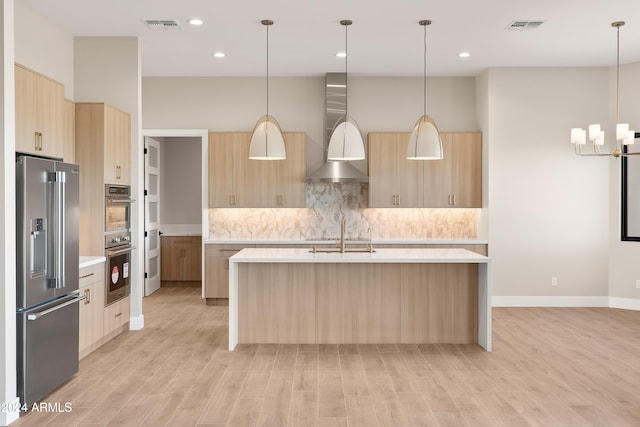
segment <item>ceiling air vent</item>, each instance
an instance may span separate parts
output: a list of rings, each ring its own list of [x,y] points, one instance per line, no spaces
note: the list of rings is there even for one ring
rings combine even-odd
[[[172,20],[145,20],[144,23],[148,29],[155,30],[179,30],[183,28],[177,23],[179,22]]]
[[[510,22],[506,29],[510,31],[529,31],[534,30],[541,26],[545,22],[540,20],[536,21],[531,21],[518,20]]]

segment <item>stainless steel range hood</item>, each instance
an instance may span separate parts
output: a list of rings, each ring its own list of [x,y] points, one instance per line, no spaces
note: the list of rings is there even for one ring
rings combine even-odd
[[[348,182],[360,182],[365,183],[369,181],[368,176],[363,173],[347,161],[327,161],[326,157],[329,141],[333,130],[337,124],[344,120],[346,112],[346,98],[347,86],[346,73],[327,73],[325,77],[325,101],[326,105],[325,112],[324,146],[323,150],[325,158],[325,163],[318,169],[306,178],[307,182],[331,182],[335,183]]]

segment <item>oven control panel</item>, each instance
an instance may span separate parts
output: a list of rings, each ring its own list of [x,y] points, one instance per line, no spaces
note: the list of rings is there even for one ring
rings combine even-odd
[[[131,237],[130,232],[121,232],[106,234],[105,237],[105,247],[106,249],[115,247],[119,246],[128,245],[131,243]]]

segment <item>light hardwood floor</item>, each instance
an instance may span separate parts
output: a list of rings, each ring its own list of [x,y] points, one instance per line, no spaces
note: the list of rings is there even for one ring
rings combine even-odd
[[[493,310],[493,352],[488,354],[475,345],[243,345],[234,353],[227,352],[228,307],[203,305],[198,288],[162,288],[152,296],[144,299],[145,329],[135,332],[126,332],[81,361],[79,374],[44,400],[48,402],[71,402],[73,410],[68,413],[35,412],[23,416],[15,425],[24,426],[61,425],[224,426],[540,426],[640,426],[640,312],[593,308],[497,308]]]

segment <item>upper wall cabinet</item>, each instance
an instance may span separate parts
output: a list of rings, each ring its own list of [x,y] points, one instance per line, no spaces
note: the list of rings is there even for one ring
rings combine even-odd
[[[480,132],[454,132],[450,133],[441,133],[444,153],[443,161],[424,161],[425,184],[424,193],[425,207],[452,208],[482,208],[482,136]]]
[[[228,207],[239,208],[298,207],[305,207],[306,145],[306,134],[293,132],[284,134],[287,157],[285,160],[263,161],[249,159],[250,132],[211,132],[209,136],[209,207],[214,208]]]
[[[130,119],[128,114],[103,103],[76,103],[75,109],[76,115],[75,121],[76,139],[76,161],[80,166],[80,253],[85,254],[103,253],[104,249],[105,199],[105,183],[130,185]]]
[[[424,198],[424,191],[423,166],[421,161],[406,160],[406,149],[409,133],[388,133],[368,133],[369,166],[369,206],[377,208],[418,208],[423,206]]]
[[[482,206],[482,138],[480,132],[467,132],[463,133],[441,133],[444,153],[444,160],[424,161],[406,160],[406,146],[410,133],[372,133],[368,134],[369,154],[369,206],[379,208],[478,208]]]
[[[16,151],[49,157],[64,158],[63,125],[64,95],[64,86],[61,84],[21,66],[16,63],[15,68],[15,97],[16,119]]]
[[[100,177],[103,183],[130,184],[130,151],[131,147],[130,132],[130,115],[104,103],[76,103],[76,150],[93,150],[95,158],[101,160],[103,171]]]

